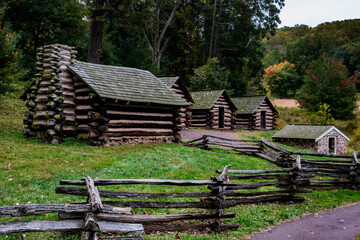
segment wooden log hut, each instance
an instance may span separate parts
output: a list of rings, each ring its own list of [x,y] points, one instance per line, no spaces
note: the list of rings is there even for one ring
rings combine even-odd
[[[233,129],[233,124],[235,119],[234,114],[235,110],[237,109],[230,99],[228,95],[225,90],[216,90],[214,91],[207,91],[191,92],[191,95],[194,101],[194,105],[192,107],[192,113],[190,123],[190,127],[204,127],[210,129]]]
[[[274,141],[281,142],[289,145],[307,149],[308,150],[313,150],[317,152],[322,154],[345,155],[347,154],[347,145],[350,140],[347,136],[334,126],[325,126],[303,125],[288,125],[278,132],[272,137]]]
[[[160,77],[158,78],[162,81],[176,93],[186,101],[190,105],[180,109],[180,116],[181,126],[183,129],[188,128],[190,124],[191,112],[190,106],[194,104],[194,102],[188,89],[185,85],[181,78],[176,76],[177,77]]]
[[[278,115],[277,111],[269,99],[265,96],[248,96],[250,97],[231,98],[232,101],[238,109],[235,113],[235,123],[234,127],[238,129],[261,130],[271,130],[275,129],[276,123],[276,119]]]
[[[95,145],[114,145],[127,143],[180,142],[180,109],[189,105],[185,100],[180,97],[165,84],[148,71],[138,69],[87,63],[74,60],[76,52],[69,46],[55,44],[46,46],[38,49],[37,59],[38,71],[37,78],[23,96],[29,109],[25,114],[24,124],[27,136],[35,136],[46,139],[55,145],[66,138],[73,137],[88,141]]]

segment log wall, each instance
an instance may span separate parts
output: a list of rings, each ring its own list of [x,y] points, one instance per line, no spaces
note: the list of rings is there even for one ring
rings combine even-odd
[[[233,110],[224,96],[220,96],[210,110],[202,109],[192,109],[190,124],[191,127],[204,127],[210,129],[229,129],[229,130],[234,128],[235,119],[234,110]],[[223,128],[219,128],[219,110],[220,106],[224,108],[224,126]]]
[[[139,104],[134,106],[124,104],[106,103],[104,107],[106,110],[104,114],[105,118],[109,121],[104,124],[104,132],[98,132],[100,141],[101,141],[106,145],[116,145],[124,143],[136,144],[137,143],[162,143],[178,141],[180,137],[179,134],[181,119],[180,121],[181,111],[170,107],[151,107],[147,105],[143,105]]]
[[[251,115],[247,114],[238,114],[236,115],[235,124],[235,128],[239,129],[260,130],[271,130],[275,129],[276,125],[276,122],[277,114],[269,105],[265,100],[263,100],[259,107],[256,109],[255,113]],[[261,127],[261,113],[262,111],[266,111],[266,127],[264,128]]]
[[[36,80],[26,92],[23,96],[29,110],[25,112],[24,127],[26,132],[26,136],[35,136],[39,138],[43,138],[56,145],[65,138],[76,136],[75,106],[74,99],[75,98],[73,81],[66,66],[75,58],[76,52],[73,48],[65,45],[55,44],[38,48],[37,53],[37,69]]]
[[[210,124],[210,128],[215,129],[233,129],[235,119],[234,116],[234,111],[230,106],[228,102],[223,95],[218,98],[218,99],[213,106],[210,111],[212,119],[211,118]],[[224,108],[224,126],[223,128],[219,128],[219,110],[220,106]]]
[[[181,126],[183,129],[188,128],[190,124],[191,112],[189,105],[188,107],[183,107],[179,109],[180,116]],[[187,97],[186,96],[182,87],[178,85],[177,81],[174,85],[173,83],[172,90],[175,92],[181,97],[189,103],[191,103]],[[183,87],[185,87],[184,85]]]
[[[209,110],[203,109],[192,109],[191,118],[189,122],[191,127],[210,128],[211,120],[211,114]]]

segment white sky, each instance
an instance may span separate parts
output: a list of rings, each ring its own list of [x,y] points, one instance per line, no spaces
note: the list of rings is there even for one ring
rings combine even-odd
[[[292,27],[296,24],[304,24],[313,27],[325,22],[333,22],[331,21],[350,19],[360,18],[360,0],[285,0],[285,7],[281,11],[280,16],[280,20],[283,22],[278,26],[281,27],[288,26]]]

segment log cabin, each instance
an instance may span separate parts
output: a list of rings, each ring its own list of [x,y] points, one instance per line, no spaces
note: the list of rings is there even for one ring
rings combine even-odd
[[[176,76],[177,77],[160,77],[158,78],[162,81],[176,93],[181,97],[188,103],[189,103],[189,106],[181,108],[180,111],[180,116],[181,126],[183,129],[188,128],[190,124],[191,112],[190,106],[194,104],[194,102],[188,89],[185,84],[182,80],[181,78]]]
[[[228,95],[225,90],[215,90],[213,91],[207,91],[191,92],[191,95],[194,101],[194,105],[191,107],[192,111],[190,123],[190,127],[202,127],[210,129],[233,129],[234,115],[235,110],[237,109],[230,99]]]
[[[287,125],[282,129],[274,135],[272,137],[274,141],[297,147],[315,151],[321,154],[347,155],[347,145],[350,140],[347,136],[334,126],[325,126],[303,125]]]
[[[232,102],[234,103],[238,110],[236,110],[235,115],[235,122],[234,127],[238,129],[261,130],[271,130],[275,129],[276,123],[276,119],[278,115],[278,112],[273,105],[269,99],[265,96],[248,96],[250,97],[231,98]]]
[[[68,138],[75,137],[89,142],[94,145],[115,145],[128,143],[180,142],[180,109],[189,105],[189,104],[164,83],[148,71],[137,69],[88,63],[75,60],[76,52],[73,48],[65,45],[53,44],[38,49],[37,58],[37,69],[36,80],[26,91],[23,96],[29,109],[25,114],[24,125],[27,136],[34,136],[47,139],[51,143],[56,144]]]

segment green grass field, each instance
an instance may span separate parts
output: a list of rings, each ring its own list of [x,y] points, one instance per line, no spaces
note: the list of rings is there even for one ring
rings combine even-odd
[[[25,109],[23,102],[14,96],[0,97],[0,206],[31,203],[56,203],[83,202],[84,198],[58,194],[54,191],[61,179],[78,180],[87,175],[104,179],[117,178],[153,178],[191,180],[198,179],[208,180],[211,176],[216,176],[215,170],[231,164],[233,169],[253,169],[276,168],[264,160],[258,158],[210,152],[175,144],[145,145],[109,147],[95,147],[73,140],[56,146],[47,144],[41,140],[27,139],[23,136],[22,122]],[[175,235],[183,239],[242,239],[247,235],[283,221],[312,212],[316,212],[346,204],[357,202],[360,198],[360,192],[348,190],[330,190],[322,192],[318,191],[306,195],[307,202],[300,204],[285,205],[279,204],[244,205],[228,209],[227,212],[236,212],[238,217],[225,221],[243,225],[238,231],[234,231],[218,233],[208,233],[188,232],[178,234],[172,233],[147,235],[144,239],[174,239]],[[75,239],[79,236],[70,236],[57,233],[27,233],[25,239]],[[159,187],[149,187],[139,186],[132,190],[150,191],[170,191]],[[20,220],[29,219],[56,219],[55,214],[33,218],[20,218]],[[7,236],[0,236],[0,239],[21,239],[18,233]],[[269,132],[262,134],[255,134],[253,138],[270,136]],[[4,217],[1,221],[9,221],[10,219]]]

